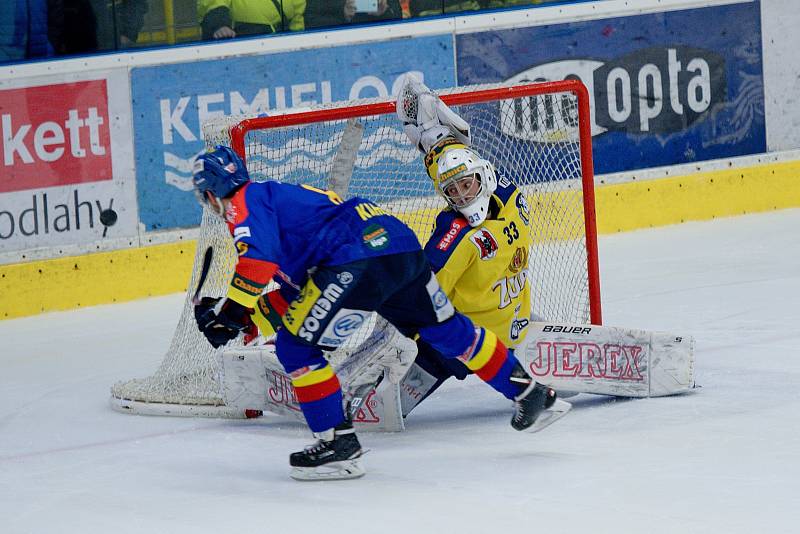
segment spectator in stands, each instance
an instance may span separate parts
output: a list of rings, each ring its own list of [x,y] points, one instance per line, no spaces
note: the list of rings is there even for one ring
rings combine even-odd
[[[135,45],[144,23],[144,19],[148,9],[148,0],[111,0],[101,0],[100,4],[105,5],[106,14],[110,8],[112,19],[111,27],[99,28],[98,35],[98,43],[102,47],[116,43],[116,48],[129,48]]]
[[[297,31],[305,29],[304,18],[306,0],[198,0],[198,16],[201,22],[202,36],[204,40],[233,38],[243,36],[277,33],[283,31]]]
[[[135,45],[144,22],[144,17],[148,9],[148,0],[70,0],[64,2],[63,38],[57,49],[58,54],[70,55],[129,48]]]
[[[12,62],[26,59],[52,56],[55,53],[48,34],[50,24],[49,15],[54,9],[50,9],[50,4],[55,8],[59,5],[48,0],[1,0],[0,5],[0,63]]]
[[[373,11],[359,11],[361,3],[354,0],[308,0],[305,18],[307,28],[315,28],[401,19],[403,14],[399,0],[376,0],[377,9]]]

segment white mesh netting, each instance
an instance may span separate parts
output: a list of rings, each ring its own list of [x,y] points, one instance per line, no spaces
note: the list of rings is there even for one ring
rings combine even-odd
[[[450,106],[472,126],[472,146],[497,167],[498,178],[508,177],[521,186],[529,201],[533,247],[529,264],[534,316],[556,321],[589,323],[591,307],[600,305],[590,301],[586,224],[584,217],[584,187],[592,187],[591,180],[582,180],[586,167],[582,168],[578,97],[568,90],[510,98],[496,98],[483,102],[469,102],[471,97],[503,86],[479,86],[438,92],[446,102],[451,95],[464,104]],[[347,122],[342,117],[354,117],[364,128],[355,158],[349,160],[352,174],[344,196],[364,196],[385,207],[414,229],[424,245],[432,230],[435,216],[446,205],[435,193],[416,148],[409,144],[389,101],[370,100],[321,106],[311,113],[303,109],[303,123],[290,126],[267,127],[274,117],[242,122],[246,117],[229,117],[204,123],[203,132],[207,145],[226,144],[243,147],[248,169],[253,181],[274,180],[330,189],[329,177]],[[202,294],[218,296],[224,295],[236,258],[225,224],[209,212],[204,213],[190,288],[174,337],[159,369],[150,377],[118,383],[112,387],[112,405],[118,409],[144,413],[242,417],[241,413],[226,409],[221,387],[216,354],[196,328],[191,300],[206,247],[213,246],[216,254]],[[366,339],[372,326],[366,325],[347,345],[330,356],[335,361]],[[238,132],[231,138],[231,127],[239,125]],[[333,114],[337,120],[324,120]]]

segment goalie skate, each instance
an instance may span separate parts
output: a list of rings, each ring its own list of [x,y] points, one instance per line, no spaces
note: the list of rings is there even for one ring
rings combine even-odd
[[[568,413],[572,405],[557,398],[556,391],[545,385],[533,382],[515,399],[514,412],[510,425],[516,430],[532,433],[540,431],[558,420]]]
[[[336,480],[356,478],[363,476],[365,471],[360,461],[363,451],[353,429],[352,425],[348,420],[334,429],[314,435],[319,438],[317,442],[302,451],[290,454],[290,464],[292,468],[290,475],[293,479],[303,481]]]

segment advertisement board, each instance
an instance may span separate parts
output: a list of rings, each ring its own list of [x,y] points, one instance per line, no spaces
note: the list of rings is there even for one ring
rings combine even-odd
[[[0,129],[2,133],[2,164],[0,168],[0,252],[51,246],[85,244],[107,236],[120,237],[135,235],[137,230],[130,133],[127,78],[124,69],[115,72],[95,73],[94,77],[86,79],[78,78],[61,81],[56,77],[18,81],[16,85],[4,84],[0,91]]]
[[[758,2],[549,25],[462,34],[456,37],[457,72],[459,85],[507,81],[539,81],[580,78],[588,88],[592,99],[592,126],[595,173],[600,174],[760,153],[766,151],[760,15]]]
[[[134,138],[140,220],[148,231],[199,225],[201,212],[191,191],[191,161],[204,148],[200,128],[205,119],[233,114],[259,114],[290,107],[302,107],[344,100],[391,95],[396,80],[406,71],[417,71],[432,88],[455,86],[455,72],[452,36],[443,35],[260,55],[138,68],[133,69],[131,78],[134,122]]]

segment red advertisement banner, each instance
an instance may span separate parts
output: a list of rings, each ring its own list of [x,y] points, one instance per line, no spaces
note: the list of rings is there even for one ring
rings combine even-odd
[[[98,80],[0,91],[0,131],[2,138],[0,145],[0,193],[107,180],[112,180],[112,168],[107,86],[105,80]]]

